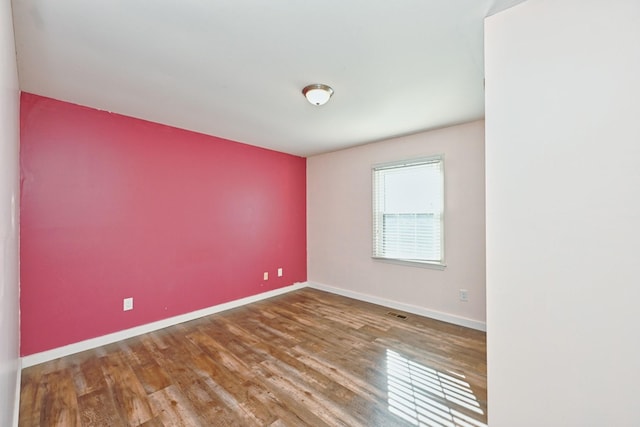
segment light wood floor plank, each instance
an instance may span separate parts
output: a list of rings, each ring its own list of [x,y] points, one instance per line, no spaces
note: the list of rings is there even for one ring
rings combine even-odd
[[[126,422],[121,417],[113,397],[107,387],[78,396],[78,404],[80,412],[81,421],[81,425],[94,427],[103,426],[111,426],[126,425]]]

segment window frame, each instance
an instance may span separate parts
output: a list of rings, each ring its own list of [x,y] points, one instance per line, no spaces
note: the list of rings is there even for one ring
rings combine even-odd
[[[446,188],[445,157],[443,154],[434,155],[424,156],[395,161],[375,164],[371,167],[371,202],[372,222],[371,227],[372,233],[371,240],[372,260],[389,263],[440,270],[446,269],[445,254],[445,234]],[[435,162],[440,162],[441,178],[442,210],[440,220],[440,261],[425,261],[413,259],[408,259],[384,256],[378,255],[376,249],[379,242],[377,226],[381,226],[383,220],[376,217],[380,215],[377,211],[377,198],[376,173],[380,170],[415,166]]]

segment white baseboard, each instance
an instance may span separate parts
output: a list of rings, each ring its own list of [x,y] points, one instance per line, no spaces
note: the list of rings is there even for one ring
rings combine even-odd
[[[69,355],[98,347],[140,335],[195,319],[238,307],[306,287],[308,285],[306,283],[296,283],[292,285],[236,300],[202,309],[143,325],[109,334],[38,353],[22,357],[22,367],[28,367]]]
[[[18,367],[16,375],[16,381],[14,403],[14,407],[12,427],[18,427],[19,423],[19,410],[20,404],[21,382],[21,374],[22,366],[21,361],[22,360],[18,359]]]
[[[421,307],[373,296],[339,288],[314,282],[306,282],[309,287],[355,299],[415,314],[441,321],[482,331],[486,331],[486,322],[478,321],[441,312],[431,310]]]
[[[376,304],[415,314],[482,331],[486,331],[486,323],[449,314],[426,309],[421,307],[360,293],[314,282],[303,282],[240,299],[143,325],[46,351],[22,357],[21,361],[22,369],[69,355],[116,342],[206,316],[224,311],[307,287],[313,288],[359,300]],[[16,392],[18,397],[16,405],[19,405],[20,380],[19,378]],[[15,420],[17,424],[17,413]]]

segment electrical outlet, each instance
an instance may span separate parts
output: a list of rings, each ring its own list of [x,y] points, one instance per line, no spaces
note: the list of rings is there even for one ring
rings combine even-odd
[[[283,268],[278,268],[277,273],[278,277],[282,277],[283,275]]]
[[[131,297],[127,298],[124,298],[123,301],[123,311],[128,311],[133,309],[133,298]]]
[[[460,289],[459,292],[459,300],[463,302],[468,302],[468,290],[464,289]]]
[[[268,280],[269,276],[268,272],[264,272],[263,279],[263,280],[267,281],[265,280]]]

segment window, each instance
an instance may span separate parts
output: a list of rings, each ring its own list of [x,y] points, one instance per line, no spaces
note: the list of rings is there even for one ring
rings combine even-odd
[[[443,156],[424,158],[375,166],[373,170],[373,258],[379,258],[444,266],[443,242],[444,186]]]

